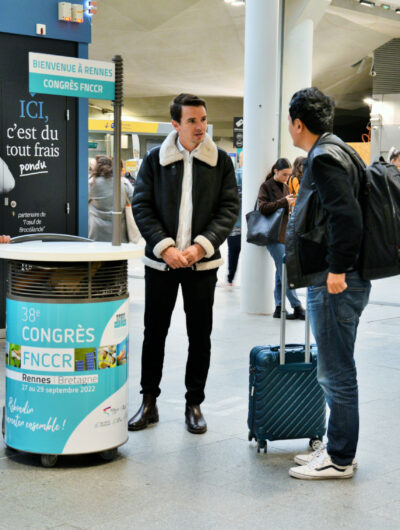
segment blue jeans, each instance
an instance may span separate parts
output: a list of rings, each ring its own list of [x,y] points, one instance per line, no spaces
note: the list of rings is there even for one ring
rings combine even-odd
[[[333,462],[339,465],[347,465],[351,464],[356,453],[359,428],[358,389],[356,368],[354,358],[354,349],[359,318],[368,301],[371,287],[371,282],[362,280],[358,272],[346,273],[347,289],[339,294],[328,294],[326,284],[308,287],[308,308],[312,330],[318,347],[318,380],[323,389],[330,411],[327,436],[328,440],[327,450]]]
[[[274,297],[276,306],[282,306],[282,286],[281,282],[282,268],[282,261],[285,254],[285,245],[282,243],[272,243],[267,245],[267,248],[273,259],[276,267],[275,280]],[[289,301],[293,309],[296,307],[300,307],[301,303],[297,296],[295,289],[290,289],[287,282],[286,289],[286,294]]]

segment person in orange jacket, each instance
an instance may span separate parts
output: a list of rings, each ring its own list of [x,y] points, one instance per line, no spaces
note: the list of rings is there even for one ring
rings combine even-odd
[[[303,173],[303,164],[307,157],[300,156],[295,159],[293,165],[293,169],[291,177],[289,179],[288,184],[290,192],[295,198],[298,194]]]

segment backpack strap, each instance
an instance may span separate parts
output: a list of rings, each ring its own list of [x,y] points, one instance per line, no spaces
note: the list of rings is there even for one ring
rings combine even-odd
[[[330,135],[325,137],[320,138],[320,144],[331,145],[337,146],[343,150],[346,154],[348,154],[354,164],[358,170],[358,174],[360,179],[360,188],[359,193],[366,193],[368,179],[366,169],[366,165],[358,153],[350,146],[343,141],[338,137],[334,135]],[[358,198],[360,201],[360,194]]]
[[[335,145],[341,148],[344,152],[348,154],[357,167],[364,170],[366,166],[364,162],[358,153],[350,146],[343,141],[338,137],[334,135],[328,135],[330,136],[320,138],[319,144],[331,145]]]

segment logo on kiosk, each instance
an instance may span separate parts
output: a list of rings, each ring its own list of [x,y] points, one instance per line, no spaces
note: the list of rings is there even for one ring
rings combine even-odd
[[[74,362],[75,357],[74,353],[74,349],[40,348],[29,346],[21,346],[21,368],[27,370],[59,372],[71,372],[75,371]]]

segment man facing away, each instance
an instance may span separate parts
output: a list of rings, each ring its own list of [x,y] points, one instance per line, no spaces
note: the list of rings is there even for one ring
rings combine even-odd
[[[172,314],[180,285],[182,290],[189,346],[185,377],[186,393],[185,417],[188,431],[195,434],[206,433],[207,425],[199,407],[205,397],[204,391],[210,362],[213,306],[218,267],[222,262],[219,247],[231,232],[239,212],[239,204],[235,175],[232,161],[225,151],[218,148],[207,134],[207,114],[205,101],[191,94],[180,94],[171,102],[170,111],[174,130],[167,136],[162,145],[151,150],[145,156],[138,175],[132,202],[133,213],[140,232],[146,241],[145,258],[145,326],[142,353],[141,390],[143,401],[138,411],[128,422],[128,430],[140,430],[159,420],[156,400],[160,393],[165,344]]]
[[[341,146],[343,142],[331,133],[334,113],[334,102],[316,88],[308,88],[294,93],[289,106],[289,129],[294,145],[308,152],[303,171],[303,178],[296,204],[286,235],[286,257],[289,282],[293,287],[308,286],[308,306],[312,330],[318,346],[318,380],[324,391],[330,412],[327,435],[328,443],[315,453],[295,456],[295,461],[299,466],[290,469],[289,475],[301,479],[351,478],[357,464],[355,459],[359,427],[358,391],[354,352],[356,334],[360,316],[368,301],[371,283],[360,278],[358,262],[363,230],[361,208],[358,200],[361,182],[359,169]]]

